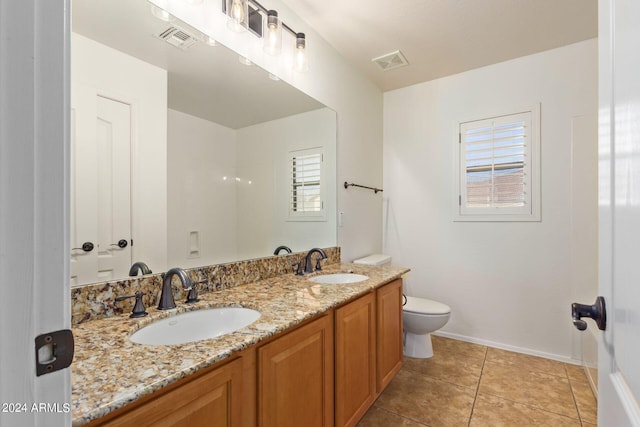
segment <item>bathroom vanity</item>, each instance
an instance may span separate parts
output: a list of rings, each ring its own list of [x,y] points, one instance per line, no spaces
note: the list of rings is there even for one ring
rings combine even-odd
[[[334,264],[325,267],[324,273],[352,271],[370,278],[357,283],[331,285],[311,283],[308,276],[284,275],[250,284],[204,294],[193,309],[232,305],[248,307],[260,311],[262,317],[245,328],[218,338],[176,345],[152,346],[134,344],[128,338],[131,333],[157,319],[172,314],[151,309],[149,318],[134,321],[124,315],[80,324],[75,328],[77,358],[72,367],[74,425],[138,426],[142,425],[237,426],[344,426],[356,424],[402,366],[402,276],[408,269],[388,266],[373,267],[350,264]],[[180,303],[177,311],[186,309]]]

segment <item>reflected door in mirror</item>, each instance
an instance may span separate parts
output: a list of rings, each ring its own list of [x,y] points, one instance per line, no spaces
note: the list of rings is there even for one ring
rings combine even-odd
[[[131,239],[131,137],[132,133],[131,118],[131,106],[126,103],[100,96],[95,89],[75,85],[72,95],[71,134],[71,159],[72,163],[71,188],[71,248],[80,248],[71,250],[71,285],[107,280],[126,276],[131,263],[131,244],[123,245],[122,241],[129,243]],[[91,251],[81,249],[86,242],[94,243]]]

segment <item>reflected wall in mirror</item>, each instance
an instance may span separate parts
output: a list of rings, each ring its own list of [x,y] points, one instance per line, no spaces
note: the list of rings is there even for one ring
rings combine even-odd
[[[241,65],[237,54],[221,45],[209,46],[206,36],[177,21],[167,23],[152,16],[147,0],[72,0],[71,79],[71,258],[72,286],[125,278],[133,261],[144,261],[155,274],[175,266],[187,268],[272,255],[274,248],[283,244],[295,251],[336,245],[336,113],[282,81],[273,80],[260,67]],[[298,159],[298,169],[291,161],[309,150],[320,153],[322,163],[303,173]],[[316,169],[321,172],[318,191]],[[303,206],[315,206],[305,213]]]

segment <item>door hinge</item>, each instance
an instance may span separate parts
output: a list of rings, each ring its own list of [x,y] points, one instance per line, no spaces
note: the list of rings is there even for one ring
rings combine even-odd
[[[459,206],[461,206],[461,195],[459,195]]]
[[[459,144],[461,144],[461,133],[459,133]]]
[[[36,371],[37,376],[39,376],[69,367],[72,362],[74,354],[74,338],[71,330],[66,329],[40,335],[35,338],[35,349]]]

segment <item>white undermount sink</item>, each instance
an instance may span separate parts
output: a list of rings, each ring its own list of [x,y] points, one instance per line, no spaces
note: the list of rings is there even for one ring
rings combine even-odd
[[[328,274],[315,276],[308,279],[312,282],[322,284],[347,284],[360,282],[368,279],[369,277],[364,275],[352,273],[338,273],[334,274]]]
[[[257,310],[239,307],[222,307],[218,308],[203,309],[184,313],[157,321],[148,325],[133,333],[129,338],[133,343],[152,345],[166,345],[179,344],[218,337],[238,330],[256,321],[261,316]]]

